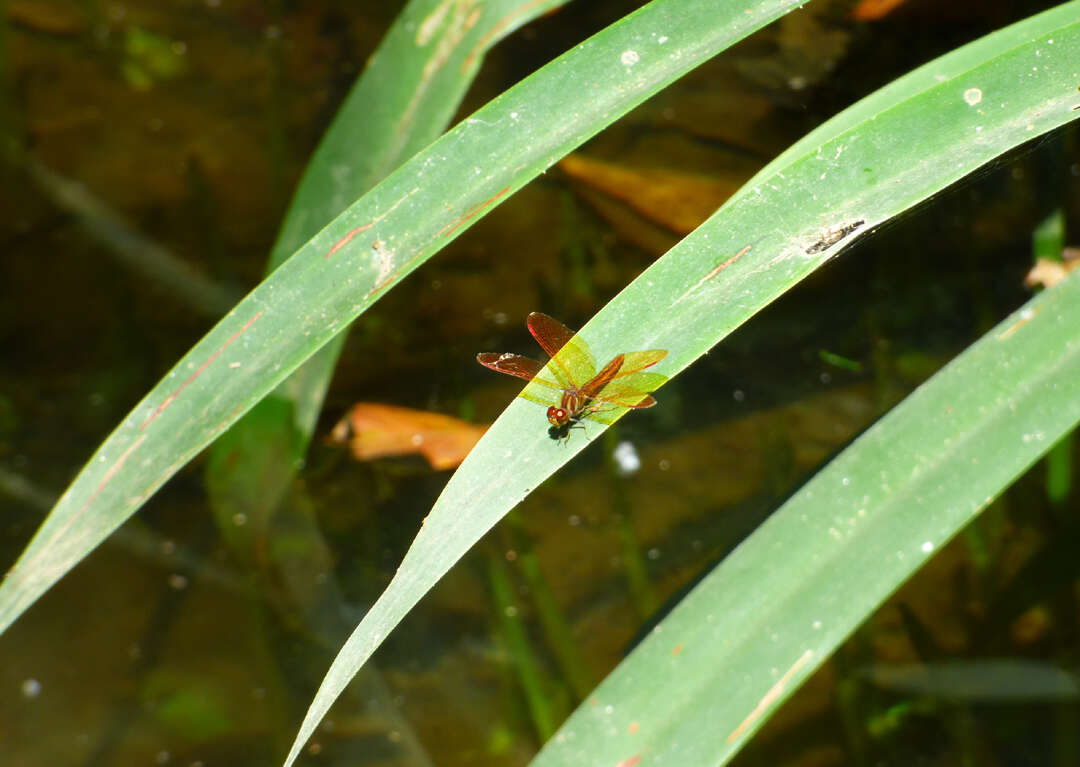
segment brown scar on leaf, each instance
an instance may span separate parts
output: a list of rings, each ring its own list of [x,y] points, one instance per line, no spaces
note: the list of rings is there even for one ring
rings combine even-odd
[[[144,434],[134,441],[114,463],[106,472],[103,478],[89,498],[85,501],[80,510],[84,510],[90,506],[103,490],[107,484],[119,471],[125,462],[145,439],[147,435]],[[65,528],[57,533],[57,536],[67,529],[67,525]]]
[[[752,249],[752,245],[747,245],[724,261],[715,267],[674,302],[679,303],[706,283],[714,278],[721,272]]]
[[[439,232],[439,236],[447,236],[466,222],[477,215],[481,211],[510,190],[510,186],[507,186],[485,201],[479,204],[457,219]]]
[[[324,259],[329,259],[336,252],[344,247],[355,237],[359,234],[371,228],[391,213],[406,199],[419,189],[415,188],[403,196],[382,214],[376,217],[370,222],[364,225],[356,227],[351,230],[334,244],[327,252],[324,256]]]
[[[357,235],[374,226],[374,221],[365,225],[357,227],[352,230],[334,244],[325,255],[323,259],[328,259],[335,253],[346,245]]]
[[[512,12],[495,23],[477,42],[466,56],[459,71],[465,73],[472,65],[474,60],[480,55],[481,51],[489,47],[492,40],[500,36],[506,28],[514,22],[515,18],[529,13],[533,7],[544,4],[548,0],[533,0],[516,9]],[[470,28],[478,18],[470,22]]]
[[[237,331],[231,336],[194,372],[172,393],[156,408],[140,427],[140,431],[145,430],[176,398],[182,391],[207,369],[210,364],[231,344],[240,336],[248,330],[251,326],[264,313],[260,311],[252,317]]]
[[[704,277],[695,287],[713,278],[726,268],[752,249],[752,245],[747,245],[735,254],[717,266]]]
[[[865,220],[861,219],[836,229],[832,229],[824,231],[818,240],[806,249],[806,254],[814,254],[822,252],[859,229],[865,224]]]
[[[1003,331],[997,336],[998,340],[1006,340],[1018,331],[1022,327],[1030,322],[1039,312],[1039,308],[1028,308],[1021,311],[1019,319],[1009,327]]]
[[[785,674],[772,686],[750,714],[742,722],[727,738],[727,743],[731,744],[756,722],[762,715],[783,693],[787,685],[798,672],[805,665],[812,659],[814,654],[812,650],[807,649]]]
[[[414,39],[415,44],[420,47],[424,47],[430,42],[438,28],[445,18],[450,5],[442,3],[417,25],[417,32]]]
[[[463,26],[466,32],[474,27],[478,22],[482,14],[482,9],[478,7],[473,10],[467,18]]]

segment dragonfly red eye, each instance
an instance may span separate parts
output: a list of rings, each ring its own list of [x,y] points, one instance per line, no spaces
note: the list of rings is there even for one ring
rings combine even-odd
[[[547,418],[550,423],[555,426],[563,426],[568,422],[569,418],[566,410],[554,406],[550,406],[547,411]]]

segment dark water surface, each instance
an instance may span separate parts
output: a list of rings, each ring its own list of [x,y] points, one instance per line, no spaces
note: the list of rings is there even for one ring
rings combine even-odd
[[[582,148],[601,168],[553,170],[506,202],[361,317],[351,334],[308,457],[280,510],[254,533],[251,520],[212,512],[204,457],[183,468],[140,512],[0,637],[0,764],[20,766],[279,765],[317,684],[342,641],[388,581],[449,474],[410,456],[362,463],[321,440],[354,401],[370,401],[492,421],[518,389],[474,363],[477,350],[532,351],[523,326],[528,311],[543,310],[577,327],[686,232],[674,211],[649,208],[630,184],[605,185],[603,169],[664,169],[681,202],[675,212],[706,210],[805,132],[880,85],[945,51],[1051,4],[1030,2],[916,2],[876,22],[851,22],[852,1],[814,2],[676,83]],[[1025,299],[1033,228],[1060,207],[1075,246],[1080,218],[1080,155],[1075,129],[1050,136],[868,237],[757,317],[659,393],[660,406],[634,415],[550,481],[485,538],[408,617],[339,702],[300,762],[311,765],[525,765],[550,724],[557,725],[620,660],[655,613],[747,534],[801,482],[883,412]],[[54,500],[119,420],[261,275],[267,254],[304,162],[401,2],[84,2],[9,0],[3,20],[0,108],[9,153],[0,190],[0,564],[13,563]],[[1076,669],[1080,654],[1078,491],[1048,496],[1046,463],[1038,464],[872,617],[736,760],[742,765],[1080,765]],[[579,0],[520,31],[493,52],[461,111],[463,115],[639,3]],[[630,444],[641,465],[626,476],[611,468],[617,442]],[[1076,452],[1058,456],[1066,475],[1078,469]]]

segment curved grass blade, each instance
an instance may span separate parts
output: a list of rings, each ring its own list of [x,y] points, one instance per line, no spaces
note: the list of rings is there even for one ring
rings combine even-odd
[[[520,27],[570,0],[489,0],[476,18],[468,5],[437,0],[413,0],[402,10],[343,104],[312,157],[297,190],[270,255],[268,275],[331,221],[403,162],[444,133],[480,67],[487,50]],[[340,334],[286,380],[275,394],[293,401],[297,426],[309,436],[319,413],[327,385],[345,338]]]
[[[400,13],[337,113],[305,170],[269,258],[267,274],[272,272],[326,223],[379,182],[388,172],[441,135],[457,110],[488,49],[516,28],[568,0],[494,0],[474,19],[467,6],[438,0],[413,0]],[[250,543],[265,534],[267,524],[291,483],[306,451],[347,333],[345,328],[213,443],[206,479],[210,503],[218,520],[233,520],[239,513],[250,522],[244,529]],[[236,492],[232,489],[255,483],[260,492]]]
[[[578,709],[532,763],[530,767],[568,767],[583,764],[627,764],[647,753],[649,765],[687,767],[725,764],[780,705],[872,611],[1014,480],[1080,421],[1080,273],[1030,301],[950,363],[846,449],[708,575]]]
[[[956,50],[873,94],[818,129],[763,170],[712,217],[633,282],[581,331],[599,358],[607,359],[627,349],[668,348],[671,352],[656,372],[669,376],[685,367],[753,314],[878,223],[895,216],[1018,145],[1077,118],[1077,63],[1080,59],[1080,3],[1075,0]],[[290,764],[340,691],[411,607],[497,520],[600,433],[596,428],[563,447],[555,446],[537,426],[535,405],[516,397],[450,480],[387,589],[361,622],[335,660],[309,710],[286,764]],[[607,763],[579,753],[580,763]]]

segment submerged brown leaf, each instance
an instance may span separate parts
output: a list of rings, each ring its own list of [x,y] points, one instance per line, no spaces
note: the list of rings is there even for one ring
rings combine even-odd
[[[743,177],[726,179],[657,168],[635,168],[597,160],[578,154],[570,154],[560,162],[561,169],[569,176],[594,188],[634,209],[643,216],[677,234],[687,234],[709,217],[742,184]]]
[[[901,6],[905,4],[906,0],[862,0],[851,10],[851,17],[856,20],[865,21],[870,21],[883,18],[888,15]]]
[[[487,425],[475,425],[447,415],[376,403],[356,403],[333,429],[326,440],[333,444],[348,444],[355,459],[367,461],[380,457],[421,454],[435,470],[454,468],[460,463],[487,429]]]
[[[1074,248],[1066,248],[1063,254],[1064,261],[1058,261],[1040,257],[1036,261],[1025,277],[1025,285],[1030,288],[1037,286],[1048,288],[1053,287],[1061,281],[1073,270],[1080,267],[1080,261]]]

